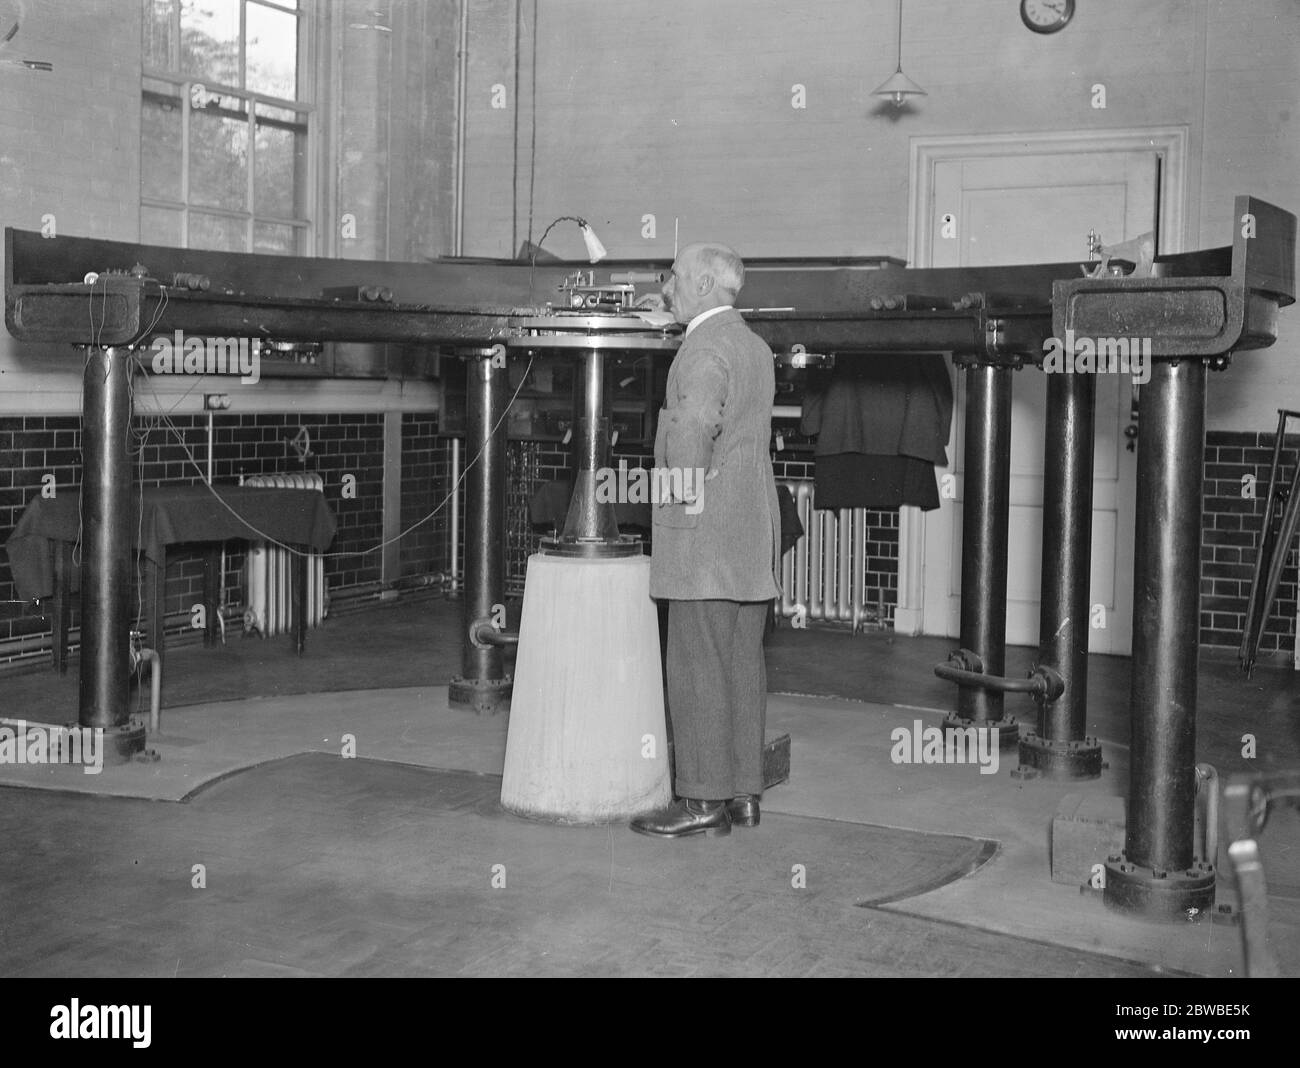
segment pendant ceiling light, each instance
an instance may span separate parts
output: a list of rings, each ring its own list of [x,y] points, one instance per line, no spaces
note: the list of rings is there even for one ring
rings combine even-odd
[[[925,91],[903,73],[901,65],[902,25],[902,0],[899,0],[898,23],[898,43],[896,72],[871,94],[891,98],[895,106],[901,107],[909,95],[927,95]]]

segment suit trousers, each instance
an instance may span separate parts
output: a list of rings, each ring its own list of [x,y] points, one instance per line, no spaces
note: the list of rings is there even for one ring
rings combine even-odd
[[[766,677],[763,642],[769,602],[742,602],[722,600],[673,600],[669,603],[667,643],[667,695],[674,736],[675,793],[682,798],[721,800],[744,794],[762,794],[762,753],[765,739]]]

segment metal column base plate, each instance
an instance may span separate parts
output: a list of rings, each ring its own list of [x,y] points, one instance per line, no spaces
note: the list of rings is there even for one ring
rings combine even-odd
[[[560,537],[542,538],[540,545],[540,551],[542,555],[576,558],[620,558],[643,555],[643,544],[641,539],[630,535],[621,535],[615,539],[590,540]]]
[[[1019,737],[1019,727],[1014,717],[1009,716],[995,722],[990,721],[980,722],[959,716],[955,713],[948,713],[943,722],[943,731],[971,728],[983,728],[996,730],[998,734],[998,747],[1000,752],[1016,745]]]
[[[495,714],[508,708],[512,694],[513,682],[512,676],[508,675],[502,679],[469,679],[462,677],[453,677],[449,684],[449,705],[454,708],[470,709],[479,714],[485,713]]]
[[[1055,781],[1097,779],[1104,767],[1101,746],[1096,737],[1086,737],[1082,740],[1064,741],[1046,739],[1029,731],[1019,742],[1019,754],[1020,768],[1011,773],[1018,778],[1030,778],[1040,775],[1046,779]]]
[[[1113,910],[1138,915],[1148,919],[1167,922],[1196,921],[1209,917],[1214,907],[1216,878],[1214,866],[1198,860],[1186,871],[1161,871],[1138,867],[1121,854],[1109,858],[1105,866],[1104,905]]]
[[[104,765],[117,765],[130,763],[146,750],[146,730],[143,724],[134,720],[120,726],[104,729],[102,745]]]

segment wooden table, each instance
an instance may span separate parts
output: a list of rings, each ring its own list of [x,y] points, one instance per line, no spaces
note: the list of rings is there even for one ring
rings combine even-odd
[[[303,550],[326,551],[333,539],[336,522],[322,492],[314,490],[205,485],[135,488],[134,546],[146,558],[146,619],[150,644],[162,657],[165,645],[163,600],[168,545],[204,544],[204,645],[216,641],[220,547],[226,540],[272,540]],[[80,493],[76,490],[63,490],[54,498],[33,498],[6,544],[15,584],[22,599],[52,601],[53,663],[57,673],[66,673],[70,601],[80,574],[73,564],[73,549],[80,537]],[[296,650],[301,654],[306,642],[306,555],[298,555],[294,575],[294,621],[292,629]]]

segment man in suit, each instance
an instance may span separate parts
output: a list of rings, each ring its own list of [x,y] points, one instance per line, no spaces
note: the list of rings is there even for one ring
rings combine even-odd
[[[779,593],[775,572],[781,520],[769,450],[774,382],[773,354],[732,306],[745,280],[743,263],[733,250],[714,243],[684,247],[662,292],[668,308],[687,331],[670,368],[664,408],[659,415],[654,457],[666,493],[654,506],[650,595],[669,601],[667,644],[667,693],[674,737],[677,803],[631,822],[636,832],[662,837],[729,832],[733,823],[753,827],[759,821],[766,700],[766,677],[762,643],[769,601]]]

